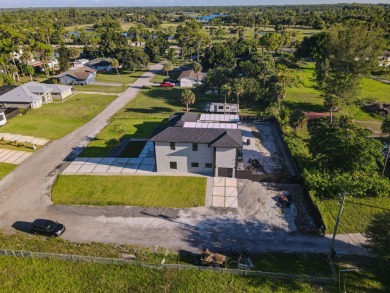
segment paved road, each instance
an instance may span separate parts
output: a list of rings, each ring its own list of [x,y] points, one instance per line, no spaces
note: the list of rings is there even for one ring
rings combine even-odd
[[[11,226],[22,229],[36,218],[48,218],[60,221],[68,227],[62,238],[69,240],[84,242],[92,241],[96,242],[127,243],[137,245],[154,246],[156,245],[179,250],[196,251],[200,248],[207,247],[213,249],[255,252],[275,251],[316,253],[321,252],[328,253],[329,238],[274,230],[267,223],[247,219],[236,211],[212,209],[204,207],[189,209],[166,209],[131,207],[80,207],[52,205],[49,195],[51,186],[57,174],[67,166],[66,159],[73,156],[106,125],[110,117],[136,96],[140,88],[149,81],[155,72],[162,67],[160,64],[151,66],[151,71],[147,72],[97,116],[88,123],[61,139],[51,142],[26,160],[0,182],[0,228],[11,232],[16,230]],[[361,254],[362,250],[354,244],[344,240],[336,241],[336,252],[347,254]]]

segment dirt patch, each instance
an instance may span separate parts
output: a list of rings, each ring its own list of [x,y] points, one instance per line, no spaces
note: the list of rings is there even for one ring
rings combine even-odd
[[[303,191],[301,185],[291,184],[274,184],[253,182],[248,180],[238,180],[238,195],[239,213],[244,218],[253,219],[261,222],[267,226],[269,230],[282,230],[287,232],[302,231],[306,232],[316,230],[316,227],[311,217],[307,211],[305,204],[302,198]],[[280,194],[287,193],[293,196],[293,202],[289,208],[281,208],[276,205]]]
[[[264,122],[251,125],[248,124],[244,125],[240,125],[243,135],[244,144],[242,152],[243,154],[243,162],[241,168],[244,170],[250,170],[255,173],[262,174],[266,174],[278,176],[287,176],[296,175],[291,161],[283,145],[282,139],[276,130],[275,126],[271,123]]]

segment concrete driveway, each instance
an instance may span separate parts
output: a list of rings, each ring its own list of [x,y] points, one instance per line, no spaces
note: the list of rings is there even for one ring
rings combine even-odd
[[[63,138],[51,142],[28,158],[11,173],[0,181],[0,228],[10,232],[16,231],[12,227],[17,222],[31,222],[37,218],[48,218],[64,223],[68,229],[62,237],[68,240],[83,242],[96,242],[127,243],[137,245],[156,246],[193,251],[206,247],[211,249],[256,252],[272,251],[318,253],[327,253],[329,248],[329,239],[314,235],[306,235],[270,229],[269,225],[259,220],[246,218],[239,209],[213,208],[201,207],[189,209],[173,209],[130,207],[93,207],[52,205],[50,198],[51,187],[57,175],[69,165],[68,158],[75,158],[80,150],[107,125],[109,118],[135,97],[142,86],[149,82],[155,73],[163,68],[161,64],[155,64],[130,87],[88,123]],[[336,242],[336,251],[345,254],[362,254],[362,249],[342,239]],[[146,193],[139,196],[148,196]]]

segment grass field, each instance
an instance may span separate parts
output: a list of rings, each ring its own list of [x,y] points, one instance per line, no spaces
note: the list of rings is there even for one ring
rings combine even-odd
[[[254,278],[228,275],[211,272],[164,270],[153,270],[140,267],[85,263],[38,259],[24,259],[1,256],[0,261],[2,265],[2,272],[0,279],[2,286],[2,292],[132,292],[205,292],[206,287],[208,292],[252,292],[311,292],[319,290],[319,287],[315,288],[308,284],[297,281],[280,281],[263,278]]]
[[[1,131],[7,133],[12,133],[51,139],[51,140],[60,138],[81,126],[93,118],[107,106],[116,96],[82,94],[80,93],[62,103],[57,103],[45,104],[40,108],[29,111],[26,115],[22,115],[15,117],[11,120],[6,125],[2,126]]]
[[[141,90],[135,99],[130,102],[121,110],[116,115],[117,118],[138,118],[142,119],[147,118],[168,118],[173,113],[180,111],[185,111],[185,105],[181,103],[181,95],[185,88],[173,87],[175,88],[167,88],[153,87],[153,88]],[[196,93],[196,99],[195,104],[191,105],[190,106],[191,111],[194,112],[203,110],[205,104],[213,99],[213,95],[208,95]]]
[[[128,138],[149,138],[157,126],[161,126],[166,124],[166,120],[160,119],[137,119],[125,118],[123,119],[119,118],[117,119],[113,119],[111,123],[106,126],[88,145],[80,156],[85,157],[103,157],[108,155],[111,149],[110,140],[118,140]]]
[[[59,176],[52,190],[52,199],[55,204],[64,204],[108,206],[118,205],[135,206],[184,208],[200,206],[204,206],[205,202],[206,178],[195,177],[143,176]]]
[[[390,198],[348,198],[345,202],[344,208],[341,219],[339,229],[339,233],[364,233],[367,226],[375,214],[390,210]],[[328,233],[331,233],[335,224],[335,220],[339,209],[338,200],[316,200],[316,203],[321,213],[323,219],[327,228]]]
[[[116,71],[115,70],[105,73],[99,73],[96,78],[96,81],[102,82],[106,82],[124,84],[128,84],[132,83],[140,77],[145,71],[143,70],[137,70],[133,72],[128,70],[125,70],[121,69],[123,70],[118,70],[120,75],[120,78],[118,75]]]
[[[17,165],[5,163],[1,163],[0,161],[0,180],[8,174],[13,171],[14,167],[15,169]]]
[[[83,85],[85,86],[79,85],[75,85],[74,88],[76,91],[85,92],[93,92],[112,93],[121,93],[125,91],[125,90],[129,87],[125,85],[119,86],[108,86],[96,85],[93,84],[89,85]]]

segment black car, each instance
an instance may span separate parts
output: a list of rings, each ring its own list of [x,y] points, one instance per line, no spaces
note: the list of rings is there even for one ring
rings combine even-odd
[[[61,235],[65,230],[65,226],[62,224],[50,220],[42,219],[36,219],[31,225],[30,229],[31,233],[57,237]]]

